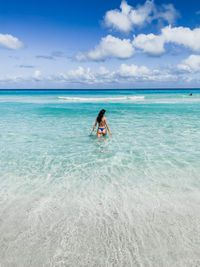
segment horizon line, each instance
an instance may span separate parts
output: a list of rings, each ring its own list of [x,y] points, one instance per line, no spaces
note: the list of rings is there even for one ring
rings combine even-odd
[[[183,88],[179,87],[177,88],[141,88],[129,89],[131,88],[123,89],[90,89],[82,89],[78,88],[74,89],[62,89],[50,88],[44,89],[46,88],[41,88],[37,89],[37,88],[26,89],[22,88],[24,89],[17,88],[19,89],[0,89],[0,91],[114,91],[131,90],[129,91],[138,90],[171,90],[200,90],[200,88]]]

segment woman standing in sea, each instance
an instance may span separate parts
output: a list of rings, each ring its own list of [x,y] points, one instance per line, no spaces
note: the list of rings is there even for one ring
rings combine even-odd
[[[97,117],[92,131],[91,134],[92,135],[96,127],[98,121],[97,137],[99,137],[103,134],[104,137],[107,133],[107,128],[108,130],[110,135],[112,135],[112,134],[108,126],[106,117],[104,117],[106,110],[104,109],[102,109],[99,113]]]

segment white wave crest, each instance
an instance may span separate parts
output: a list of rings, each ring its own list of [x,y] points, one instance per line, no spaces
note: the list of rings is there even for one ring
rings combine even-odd
[[[58,97],[61,100],[71,102],[129,102],[140,101],[144,99],[144,96],[132,96],[114,97],[81,97],[60,97],[62,96]]]

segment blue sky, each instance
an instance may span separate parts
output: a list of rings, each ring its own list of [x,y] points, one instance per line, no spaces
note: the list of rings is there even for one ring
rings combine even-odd
[[[106,1],[102,0],[70,1],[11,1],[1,1],[0,16],[0,88],[114,88],[151,88],[200,87],[200,7],[197,1],[154,1],[150,0],[144,1]]]

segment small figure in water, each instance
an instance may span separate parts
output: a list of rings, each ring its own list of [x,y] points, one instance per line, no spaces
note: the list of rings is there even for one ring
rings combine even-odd
[[[98,121],[97,137],[99,137],[103,134],[104,137],[107,133],[107,128],[108,130],[110,135],[112,135],[112,134],[108,126],[107,122],[106,117],[104,117],[106,110],[102,109],[99,113],[97,117],[92,131],[91,134],[92,135],[96,127]]]
[[[192,96],[192,93],[190,93],[190,96]]]

